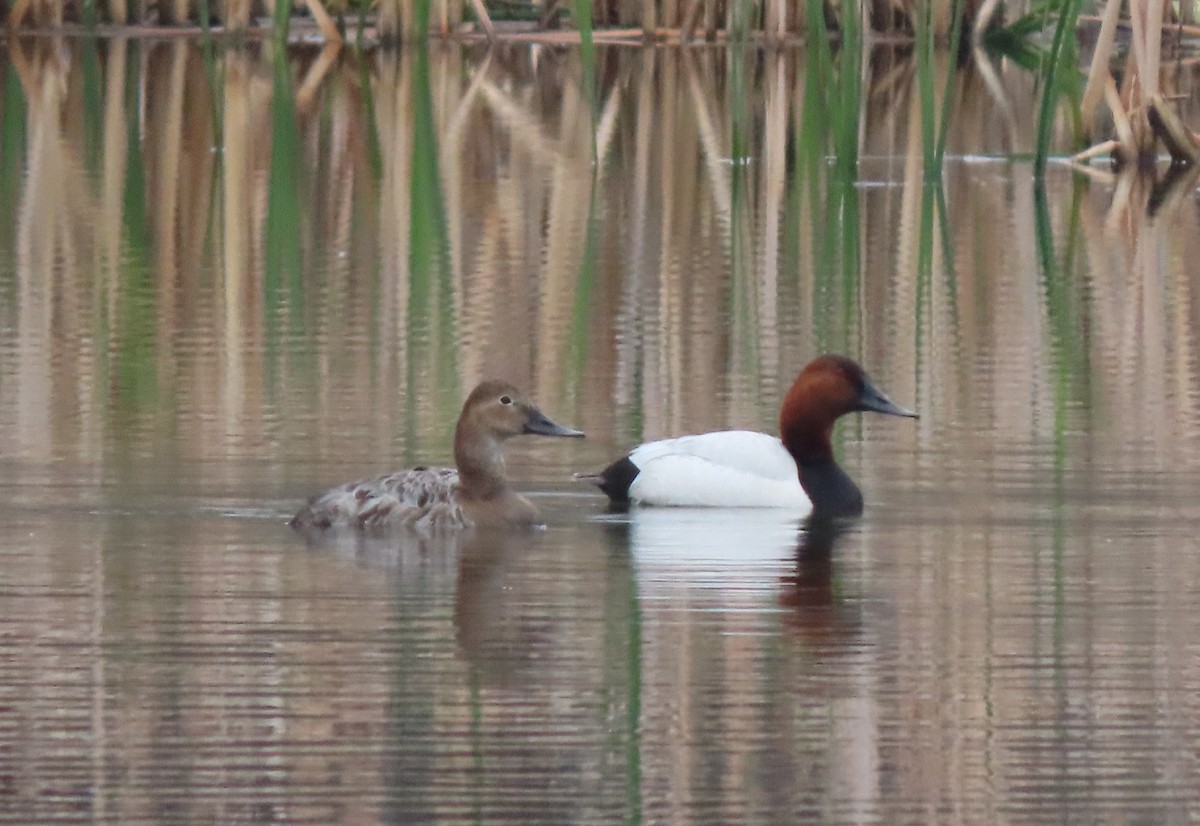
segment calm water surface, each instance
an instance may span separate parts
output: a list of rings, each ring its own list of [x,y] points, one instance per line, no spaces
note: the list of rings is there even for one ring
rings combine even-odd
[[[1054,166],[1041,190],[1020,156],[1033,146],[1034,81],[1011,64],[971,64],[957,76],[947,165],[938,186],[924,187],[916,70],[901,53],[877,52],[865,64],[865,102],[847,125],[828,113],[828,83],[803,52],[603,50],[593,111],[573,53],[535,47],[349,55],[252,47],[208,52],[195,42],[18,41],[0,50],[0,813],[5,822],[938,823],[1195,823],[1200,816],[1200,343],[1200,228],[1193,180],[1169,187]],[[838,428],[837,450],[870,502],[861,521],[811,526],[777,513],[661,511],[608,514],[600,497],[569,482],[644,438],[729,426],[773,429],[780,396],[806,360],[827,349],[853,354],[919,422],[861,417]],[[587,430],[587,441],[517,440],[509,470],[545,513],[545,532],[309,545],[284,525],[306,496],[329,484],[416,462],[446,462],[457,408],[476,380],[497,373],[529,387],[552,418]],[[1192,78],[1168,80],[1192,112]]]

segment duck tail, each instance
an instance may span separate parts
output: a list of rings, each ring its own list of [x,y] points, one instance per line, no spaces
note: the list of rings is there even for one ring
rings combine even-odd
[[[629,487],[640,471],[627,455],[611,464],[598,474],[578,473],[573,476],[574,480],[594,484],[609,497],[612,502],[618,504],[626,504],[630,502]]]
[[[586,473],[576,473],[572,475],[572,481],[591,483],[599,486],[603,484],[605,480],[602,474]]]

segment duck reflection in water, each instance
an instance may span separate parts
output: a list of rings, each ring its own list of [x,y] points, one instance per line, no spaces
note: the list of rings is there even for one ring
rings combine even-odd
[[[857,519],[835,516],[827,513],[814,512],[804,522],[795,551],[795,568],[782,577],[779,604],[787,610],[786,620],[799,636],[814,644],[830,644],[834,649],[858,635],[861,624],[861,611],[840,595],[836,582],[835,548],[839,540],[857,523]]]
[[[563,626],[546,602],[557,592],[538,593],[545,580],[528,577],[529,569],[521,562],[535,556],[547,536],[546,532],[525,530],[517,526],[429,534],[417,531],[398,531],[381,536],[356,532],[325,532],[306,535],[311,552],[329,554],[360,568],[381,574],[392,581],[396,602],[427,606],[453,602],[454,635],[460,652],[485,684],[499,686],[527,684],[543,678],[538,672],[539,653],[547,650],[557,629]]]
[[[801,636],[819,645],[851,644],[862,628],[862,606],[843,580],[838,558],[844,553],[847,537],[853,538],[860,519],[820,509],[802,520],[776,511],[758,509],[636,508],[603,517],[614,544],[628,547],[641,600],[693,610],[729,611],[760,610],[766,600],[785,609],[780,619]]]
[[[476,676],[486,685],[503,687],[524,685],[546,680],[539,667],[562,625],[544,598],[540,598],[519,561],[529,556],[531,542],[541,542],[542,536],[519,535],[513,531],[482,531],[473,534],[463,543],[458,562],[453,615],[455,637],[460,654],[474,667]]]

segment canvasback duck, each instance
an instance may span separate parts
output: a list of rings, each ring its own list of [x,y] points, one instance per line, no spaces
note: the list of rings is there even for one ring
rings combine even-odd
[[[859,488],[835,461],[830,439],[835,421],[844,414],[866,410],[916,419],[917,413],[897,406],[873,385],[862,368],[853,359],[825,354],[805,366],[784,398],[780,415],[780,439],[765,433],[740,430],[715,432],[644,443],[597,474],[576,477],[596,484],[617,504],[706,507],[775,507],[842,515],[860,514],[864,503]]]
[[[312,498],[290,523],[297,530],[305,531],[338,528],[377,530],[405,526],[428,530],[458,529],[480,524],[526,526],[539,524],[539,513],[532,503],[511,488],[506,477],[502,444],[509,438],[524,434],[581,438],[583,432],[558,425],[541,413],[521,391],[505,381],[491,380],[480,383],[466,400],[456,426],[454,442],[455,468],[418,467],[334,487]]]

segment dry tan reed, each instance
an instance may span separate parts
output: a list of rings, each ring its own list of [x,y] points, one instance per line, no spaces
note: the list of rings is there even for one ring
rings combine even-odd
[[[613,386],[584,385],[581,392],[644,407],[646,435],[678,432],[767,409],[789,371],[815,344],[791,331],[823,318],[833,343],[858,341],[883,368],[914,381],[954,347],[988,351],[1009,339],[1022,345],[1009,353],[1029,370],[1046,359],[1044,320],[1037,296],[1032,184],[953,168],[942,183],[947,202],[976,204],[978,220],[952,222],[953,239],[932,229],[933,284],[919,288],[924,185],[915,69],[900,49],[881,50],[868,64],[860,153],[862,178],[881,177],[895,186],[855,190],[865,229],[854,290],[865,307],[888,306],[889,318],[862,318],[831,301],[820,251],[831,243],[812,218],[829,209],[821,190],[804,185],[790,202],[789,137],[815,127],[803,121],[804,75],[793,53],[768,57],[748,105],[763,114],[745,170],[731,164],[735,101],[716,55],[648,49],[623,67],[601,96],[598,147],[602,160],[623,145],[629,189],[600,169],[599,208],[609,227],[599,241],[600,278],[586,325],[589,357],[612,363]],[[308,165],[324,164],[321,206],[303,219],[326,282],[307,306],[289,302],[281,312],[322,332],[312,368],[314,414],[323,433],[338,432],[337,394],[370,385],[371,428],[393,433],[399,413],[383,402],[414,389],[451,395],[423,365],[452,359],[464,386],[500,367],[552,398],[572,381],[563,343],[572,328],[590,199],[591,118],[576,90],[550,105],[544,89],[569,89],[578,68],[571,54],[546,54],[535,70],[500,52],[476,64],[454,49],[439,51],[429,67],[445,212],[449,280],[430,299],[453,329],[436,347],[411,336],[414,56],[380,51],[368,72],[383,165],[378,182],[370,175],[357,67],[312,49],[296,72],[295,103]],[[21,304],[34,316],[50,283],[78,319],[102,312],[118,330],[126,301],[122,270],[129,146],[128,74],[140,63],[148,117],[138,156],[146,164],[156,301],[155,359],[165,384],[207,406],[197,450],[226,450],[230,433],[260,448],[265,343],[263,249],[272,71],[251,51],[224,51],[213,91],[196,45],[180,41],[133,56],[128,41],[113,41],[104,55],[102,143],[94,191],[51,184],[84,165],[80,120],[63,116],[82,61],[66,59],[45,40],[18,41],[11,54],[29,105],[30,135],[38,135],[20,211]],[[1032,146],[1032,79],[1011,64],[996,63],[956,84],[950,147],[1019,152]],[[1097,226],[1121,226],[1133,262],[1150,255],[1139,244],[1181,263],[1200,253],[1195,241],[1158,231],[1152,221],[1100,217]],[[172,348],[180,336],[218,340],[217,361],[180,362]],[[50,358],[76,363],[74,398],[89,398],[96,365],[73,349]],[[378,292],[363,285],[341,255],[379,259]],[[367,329],[378,331],[371,352],[343,364],[333,342],[360,340]],[[27,388],[39,370],[38,349],[60,347],[30,326]],[[1142,212],[1150,190],[1097,179],[1123,200]],[[690,276],[714,256],[728,262],[728,275],[711,285]],[[1020,405],[995,398],[999,417],[1017,432]],[[947,240],[958,256],[953,288],[941,250]],[[222,100],[219,137],[207,107],[214,93]],[[211,260],[220,278],[212,285],[194,263]],[[1181,329],[1173,319],[1154,334],[1169,339]],[[867,238],[877,231],[896,239],[888,249]],[[732,181],[741,174],[749,189],[734,199]],[[746,379],[731,389],[721,384],[730,370]],[[92,418],[81,430],[95,435],[103,422]],[[294,382],[297,367],[271,368]],[[1001,221],[1012,231],[984,232]],[[696,159],[683,173],[678,157]]]
[[[1117,31],[1122,25],[1122,0],[1109,0],[1102,16],[1080,109],[1083,122],[1093,140],[1116,132],[1116,139],[1106,140],[1076,156],[1079,161],[1110,152],[1118,165],[1131,165],[1150,170],[1157,164],[1161,145],[1174,163],[1195,164],[1200,161],[1200,140],[1181,120],[1169,89],[1165,94],[1161,85],[1169,79],[1162,52],[1164,40],[1171,42],[1169,20],[1164,17],[1164,5],[1158,2],[1131,2],[1126,23],[1130,31],[1131,46],[1118,84],[1112,72]],[[1101,101],[1106,104],[1111,122],[1106,124],[1099,117]]]
[[[761,4],[738,0],[598,0],[592,3],[593,22],[599,37],[613,37],[612,31],[628,31],[627,37],[683,42],[699,39],[718,40],[732,33],[768,42],[792,39],[805,35],[807,0],[766,0]],[[537,23],[495,25],[485,0],[432,0],[424,27],[418,19],[416,0],[356,0],[373,11],[372,35],[383,43],[412,37],[423,28],[435,37],[469,36],[474,33],[490,39],[515,37],[560,39],[571,35],[558,31],[566,12],[560,0],[543,0],[528,7],[538,18]],[[142,0],[106,0],[99,9],[100,22],[129,28],[131,33],[163,27],[196,26],[201,20],[201,0],[164,0],[155,4]],[[862,13],[870,26],[879,34],[910,35],[917,29],[918,15],[928,14],[937,37],[947,37],[956,0],[873,0]],[[8,29],[61,27],[64,23],[85,21],[82,0],[6,0],[0,3],[0,16]],[[335,0],[329,11],[320,0],[294,0],[294,26],[309,21],[326,40],[338,41],[343,37],[337,18],[362,12],[364,8],[349,6],[349,0]],[[273,21],[276,0],[221,0],[212,4],[212,13],[221,31],[247,31],[257,19]],[[845,8],[839,0],[826,0],[826,18],[836,20]],[[963,0],[965,23],[975,20],[979,0]]]

